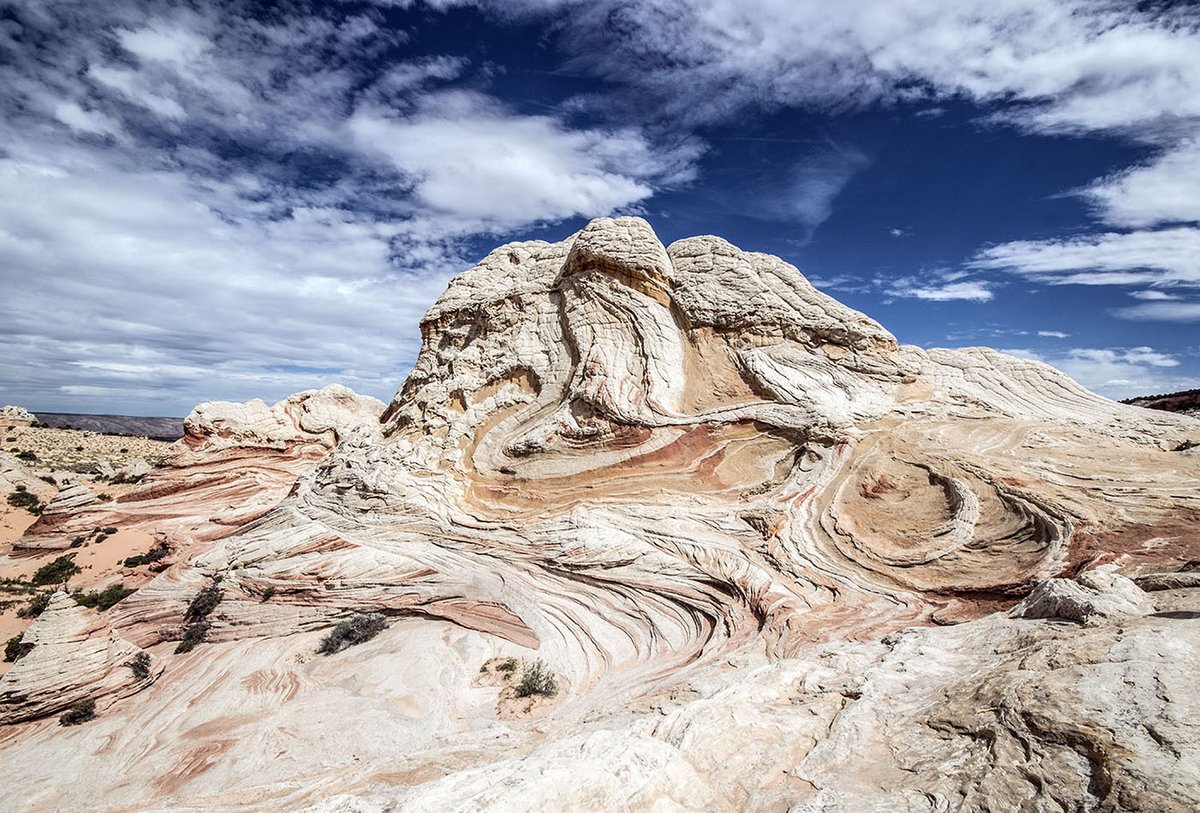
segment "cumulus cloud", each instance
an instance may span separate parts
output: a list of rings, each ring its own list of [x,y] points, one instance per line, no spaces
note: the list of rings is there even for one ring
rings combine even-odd
[[[385,399],[398,386],[418,347],[417,321],[455,272],[465,268],[475,238],[566,217],[599,215],[638,204],[661,186],[688,182],[699,142],[676,136],[666,147],[636,127],[581,127],[550,111],[528,115],[488,96],[483,86],[454,90],[471,65],[459,56],[435,55],[401,61],[388,53],[404,36],[374,11],[294,9],[290,14],[248,15],[236,3],[167,9],[128,0],[99,4],[32,5],[14,11],[13,24],[0,28],[0,125],[6,148],[0,159],[0,342],[0,375],[8,398],[41,408],[184,412],[200,399],[277,397],[335,379]]]
[[[476,228],[507,229],[535,222],[618,210],[649,197],[654,191],[651,181],[688,179],[698,150],[687,145],[670,154],[658,154],[638,130],[571,129],[552,116],[518,116],[478,92],[454,90],[431,94],[421,100],[415,113],[397,116],[380,109],[358,110],[347,124],[360,150],[381,154],[413,182],[413,193],[422,206],[476,223]]]
[[[1143,228],[1178,222],[1200,222],[1200,141],[1188,139],[1167,149],[1148,163],[1115,174],[1091,186],[1084,194],[1107,222],[1117,226]]]

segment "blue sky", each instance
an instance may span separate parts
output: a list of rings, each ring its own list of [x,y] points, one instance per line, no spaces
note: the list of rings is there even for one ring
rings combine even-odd
[[[593,216],[631,212],[648,218],[665,242],[702,232],[719,234],[744,248],[780,254],[828,292],[881,321],[904,342],[936,347],[984,344],[1052,363],[1103,394],[1117,398],[1200,386],[1200,9],[1189,3],[1079,0],[863,0],[840,4],[794,0],[456,0],[307,3],[26,2],[0,4],[0,400],[43,410],[182,415],[202,399],[267,399],[335,381],[388,400],[419,350],[418,320],[449,280],[497,244],[518,239],[563,239]]]

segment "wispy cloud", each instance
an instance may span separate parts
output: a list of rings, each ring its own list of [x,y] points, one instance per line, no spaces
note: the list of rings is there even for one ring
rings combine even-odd
[[[1149,284],[1200,286],[1200,229],[1184,227],[1151,231],[1119,233],[1115,232],[1056,240],[1016,241],[987,248],[979,252],[969,263],[970,268],[1010,271],[1047,284],[1120,285]]]
[[[1091,390],[1112,398],[1123,398],[1152,393],[1175,391],[1200,386],[1200,379],[1169,371],[1180,366],[1180,361],[1174,355],[1158,351],[1150,346],[1108,348],[1075,348],[1060,352],[1045,353],[1024,348],[1010,348],[1003,351],[1021,357],[1042,361],[1060,369]]]
[[[991,283],[981,279],[964,279],[964,273],[955,271],[933,271],[918,277],[912,276],[891,280],[877,280],[877,284],[883,285],[888,295],[901,298],[910,298],[938,302],[961,301],[981,303],[991,301],[994,297]]]

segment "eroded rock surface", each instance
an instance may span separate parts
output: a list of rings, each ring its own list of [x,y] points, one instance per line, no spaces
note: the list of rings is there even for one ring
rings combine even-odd
[[[561,243],[509,243],[454,280],[422,322],[423,346],[412,372],[388,408],[340,389],[300,394],[280,404],[202,405],[189,418],[175,456],[114,505],[79,512],[80,528],[115,518],[168,536],[177,553],[168,569],[105,615],[110,633],[162,657],[166,671],[152,688],[105,711],[165,746],[150,754],[104,722],[106,764],[156,778],[134,789],[97,776],[85,792],[127,809],[188,801],[199,806],[326,810],[569,809],[799,810],[1188,809],[1198,802],[1194,700],[1183,676],[1197,667],[1199,597],[1176,580],[1150,598],[1129,578],[1176,572],[1199,555],[1200,467],[1184,449],[1200,440],[1200,421],[1107,402],[1049,367],[985,349],[929,350],[900,345],[881,325],[816,290],[792,265],[709,236],[662,245],[644,220],[602,218]],[[545,662],[559,679],[554,703],[531,704],[526,718],[498,711],[497,690],[477,678],[496,658]],[[83,730],[58,742],[32,724],[8,734],[0,774],[96,744]],[[353,612],[381,612],[400,620],[372,642],[326,659],[311,655],[319,634]],[[190,600],[218,578],[223,598],[207,618],[207,641],[187,655],[171,656]],[[85,791],[42,781],[30,788],[31,806],[72,806]],[[33,527],[23,545],[61,544],[71,530]],[[379,676],[403,670],[403,687]]]

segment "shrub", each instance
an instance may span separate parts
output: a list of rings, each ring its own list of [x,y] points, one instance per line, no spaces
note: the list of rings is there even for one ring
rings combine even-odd
[[[152,549],[146,553],[128,557],[123,562],[123,566],[129,568],[155,563],[169,554],[169,549],[164,546]]]
[[[18,508],[22,508],[34,514],[40,514],[43,508],[43,506],[37,496],[32,493],[27,491],[24,487],[18,487],[16,491],[8,495],[7,499],[8,505]]]
[[[386,617],[379,613],[356,613],[348,619],[336,625],[330,633],[323,638],[318,647],[318,653],[328,656],[371,639],[388,626]]]
[[[84,541],[81,537],[77,537],[70,543],[69,547],[73,549],[83,547]]]
[[[47,475],[42,475],[39,479],[51,485],[57,486],[57,482],[53,476]]]
[[[63,583],[82,571],[73,561],[76,554],[70,553],[59,557],[38,569],[31,578],[32,584],[39,586]]]
[[[18,634],[6,642],[4,653],[4,660],[8,662],[15,662],[29,653],[35,646],[31,643],[21,643],[22,634]]]
[[[147,679],[150,673],[150,666],[151,660],[149,654],[143,651],[138,653],[135,657],[128,661],[123,665],[131,669],[134,676],[139,681]]]
[[[216,607],[223,597],[223,593],[217,585],[213,584],[201,589],[192,599],[185,614],[185,619],[190,622],[196,622],[203,621]]]
[[[52,591],[39,591],[32,596],[28,604],[16,612],[18,616],[24,618],[35,618],[41,615],[47,607],[53,594]]]
[[[108,502],[113,500],[112,496],[106,493],[102,493],[97,496],[98,501],[103,502]]]
[[[261,596],[261,602],[265,603],[275,596],[277,589],[273,586],[268,586],[264,591]]]
[[[525,668],[520,682],[515,689],[515,696],[521,698],[536,695],[551,697],[557,693],[557,684],[554,675],[540,659]]]
[[[117,527],[110,526],[102,529],[102,533],[108,535],[115,535],[118,531]]]
[[[175,654],[180,654],[189,652],[199,644],[204,642],[211,625],[207,622],[202,621],[190,624],[185,629],[183,637],[175,649]]]
[[[37,454],[32,451],[26,450],[20,452],[16,455],[19,459],[27,461],[36,461],[38,458]]]
[[[77,593],[72,596],[77,604],[87,607],[92,607],[103,611],[108,609],[136,591],[135,589],[124,587],[123,583],[118,583],[110,586],[99,592],[94,591],[87,593]]]
[[[497,670],[506,674],[510,674],[518,668],[519,664],[518,660],[510,656],[499,663],[496,668]]]
[[[73,704],[59,719],[60,725],[65,726],[71,726],[83,723],[91,720],[96,717],[94,700],[88,699]]]

